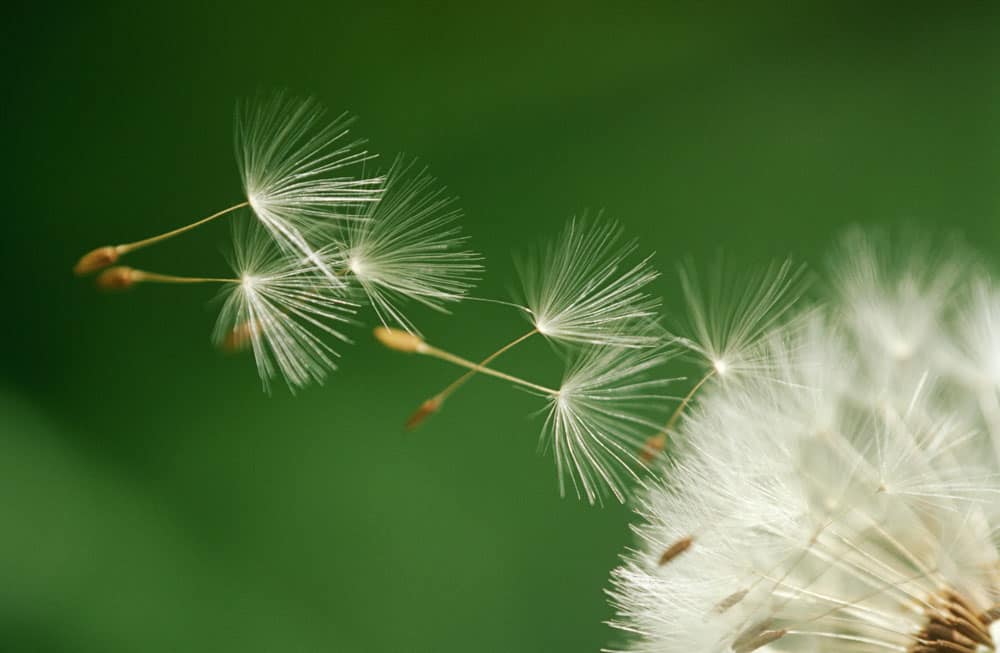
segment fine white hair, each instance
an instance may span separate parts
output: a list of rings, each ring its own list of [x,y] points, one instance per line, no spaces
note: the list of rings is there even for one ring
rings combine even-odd
[[[1000,348],[996,294],[985,278],[963,285],[954,263],[931,271],[913,264],[894,268],[881,264],[881,251],[853,234],[846,245],[853,253],[833,299],[812,308],[796,330],[780,329],[763,339],[769,374],[747,375],[737,384],[710,384],[686,415],[661,479],[646,484],[639,506],[638,545],[613,574],[611,596],[617,611],[613,624],[627,634],[623,650],[645,653],[732,653],[803,651],[818,653],[973,653],[996,650],[996,623],[1000,618],[1000,446],[995,357]]]

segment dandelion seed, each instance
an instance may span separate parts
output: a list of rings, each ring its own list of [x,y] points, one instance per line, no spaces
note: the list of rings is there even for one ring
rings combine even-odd
[[[665,412],[670,397],[663,392],[664,387],[676,379],[656,378],[652,373],[668,360],[671,352],[661,348],[644,348],[593,346],[576,355],[569,365],[557,394],[549,397],[549,406],[542,439],[543,446],[553,449],[558,472],[560,490],[564,494],[571,485],[578,496],[594,504],[607,493],[624,502],[630,484],[639,478],[644,467],[637,453],[648,431],[656,426],[657,416]]]
[[[237,159],[247,200],[255,215],[276,241],[289,251],[303,256],[335,282],[335,275],[306,236],[318,225],[327,225],[332,221],[357,219],[351,208],[377,200],[383,182],[381,178],[354,178],[345,174],[348,168],[372,157],[360,148],[361,140],[348,140],[351,120],[344,114],[327,123],[324,108],[313,99],[293,97],[283,93],[262,96],[242,104],[237,108],[235,133]]]
[[[760,344],[786,316],[799,299],[804,289],[804,268],[787,261],[772,264],[760,271],[743,276],[738,282],[728,278],[721,260],[709,275],[707,289],[703,289],[691,265],[680,268],[680,280],[687,307],[685,323],[680,327],[677,343],[694,353],[707,367],[709,373],[721,379],[744,373],[752,375],[766,370],[767,362]]]
[[[356,306],[340,297],[340,291],[300,255],[293,255],[280,250],[260,227],[237,222],[234,227],[234,249],[231,264],[238,278],[223,288],[223,305],[215,328],[214,339],[222,348],[232,344],[235,338],[248,338],[264,388],[269,391],[271,379],[280,375],[292,390],[314,382],[322,382],[328,372],[336,368],[336,353],[326,340],[326,336],[344,342],[349,340],[335,326],[349,321]]]
[[[411,300],[445,313],[445,303],[460,301],[473,286],[482,269],[479,255],[464,248],[466,242],[457,223],[462,213],[427,171],[399,157],[388,171],[384,190],[378,201],[368,204],[343,229],[343,242],[329,250],[331,268],[346,270],[358,282],[384,325],[395,324],[409,331],[418,330],[402,311],[401,302]]]
[[[661,338],[647,328],[649,323],[658,318],[659,301],[644,290],[659,274],[650,267],[650,257],[628,264],[637,249],[636,242],[620,243],[622,231],[615,223],[602,220],[600,214],[592,224],[585,216],[570,222],[556,240],[532,256],[517,260],[525,299],[534,328],[544,336],[554,341],[625,347],[643,347],[656,345]]]
[[[350,119],[343,115],[327,124],[323,107],[313,99],[296,98],[283,93],[259,96],[238,106],[236,118],[236,154],[245,193],[244,200],[185,226],[155,236],[124,244],[100,247],[84,255],[73,268],[76,275],[86,275],[117,263],[122,256],[177,236],[249,206],[253,214],[280,246],[307,259],[336,284],[336,277],[317,253],[326,243],[312,243],[309,237],[317,233],[316,226],[351,218],[351,209],[377,199],[383,182],[381,178],[353,178],[346,175],[347,169],[372,157],[360,148],[361,141],[348,141]]]
[[[696,276],[689,266],[680,268],[681,285],[688,307],[687,325],[680,328],[686,335],[673,336],[673,343],[693,353],[706,368],[705,373],[681,400],[664,425],[646,439],[640,451],[642,461],[651,463],[666,446],[668,437],[687,408],[706,384],[714,379],[727,380],[745,375],[750,378],[767,373],[772,364],[764,346],[766,339],[776,337],[773,333],[798,300],[803,289],[803,268],[797,268],[786,262],[774,264],[739,284],[727,283],[721,261],[712,273],[708,294],[703,293]]]

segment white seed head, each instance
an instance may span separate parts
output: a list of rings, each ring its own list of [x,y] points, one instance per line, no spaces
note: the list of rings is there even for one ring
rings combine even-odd
[[[461,215],[453,197],[449,197],[432,176],[413,162],[398,158],[388,172],[385,189],[379,200],[364,206],[357,215],[359,219],[349,222],[344,226],[341,244],[326,252],[334,269],[349,269],[372,305],[382,323],[386,325],[395,324],[412,332],[418,331],[402,309],[402,302],[412,300],[439,311],[445,311],[445,303],[459,301],[473,286],[482,269],[481,256],[465,248],[466,241],[457,223]]]
[[[340,297],[341,290],[301,255],[288,253],[278,248],[263,229],[240,215],[234,222],[232,266],[239,280],[223,289],[223,303],[214,333],[216,343],[227,348],[234,348],[233,343],[246,342],[252,349],[265,390],[269,390],[271,379],[281,375],[292,390],[312,382],[322,382],[328,372],[336,368],[336,353],[327,341],[331,338],[346,342],[347,338],[334,326],[349,320],[356,306]]]
[[[275,92],[241,103],[237,108],[235,125],[236,157],[247,199],[254,214],[271,235],[285,250],[305,257],[323,273],[332,278],[333,272],[317,254],[318,246],[310,241],[309,235],[319,225],[350,219],[352,208],[375,201],[381,189],[382,178],[352,178],[348,173],[351,168],[372,157],[361,149],[361,141],[350,139],[348,128],[352,120],[344,114],[329,121],[322,105],[310,98],[299,98]]]
[[[637,249],[635,241],[621,244],[621,229],[615,223],[598,218],[592,224],[585,217],[570,221],[558,238],[533,255],[517,260],[526,305],[530,309],[532,322],[539,333],[555,341],[631,347],[653,346],[661,341],[661,337],[647,328],[650,321],[658,316],[659,301],[644,290],[659,274],[650,266],[650,257],[628,264]]]
[[[970,382],[969,361],[986,358],[999,335],[988,322],[969,327],[984,308],[962,306],[964,293],[941,294],[901,274],[889,274],[869,259],[851,262],[873,271],[865,291],[884,298],[879,310],[915,338],[909,357],[896,357],[873,332],[888,323],[858,320],[858,298],[847,292],[814,310],[801,328],[765,337],[770,374],[707,387],[681,428],[682,447],[664,467],[664,479],[649,483],[638,511],[644,522],[638,530],[641,544],[614,573],[612,595],[617,611],[615,625],[630,634],[629,651],[663,653],[697,651],[728,653],[809,651],[815,653],[975,653],[997,650],[997,621],[1000,617],[1000,433],[981,400],[986,376]],[[965,314],[964,320],[924,319],[912,331],[892,313],[913,309],[893,301],[900,289],[932,315]],[[689,537],[689,544],[663,564],[664,554]],[[940,351],[965,353],[965,365]],[[988,393],[995,402],[1000,387],[994,382]]]
[[[564,495],[571,486],[578,496],[593,504],[609,494],[622,502],[644,467],[640,457],[645,441],[662,427],[671,406],[663,388],[674,379],[657,378],[658,368],[667,361],[671,352],[655,347],[642,348],[606,346],[590,346],[577,353],[568,366],[558,393],[550,398],[542,441],[543,448],[551,448],[556,460],[560,489]]]

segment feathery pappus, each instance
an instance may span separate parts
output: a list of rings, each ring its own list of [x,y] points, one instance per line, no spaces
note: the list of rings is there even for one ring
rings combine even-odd
[[[809,307],[806,317],[768,326],[759,355],[768,360],[768,374],[742,376],[740,383],[707,385],[678,427],[678,443],[655,481],[647,482],[638,505],[638,545],[612,575],[613,625],[626,633],[622,650],[638,653],[704,652],[981,653],[999,650],[1000,634],[1000,435],[996,418],[998,384],[989,362],[1000,344],[1000,331],[993,320],[1000,298],[979,272],[963,278],[951,263],[937,272],[912,265],[894,271],[878,262],[885,259],[856,234],[848,244],[854,256],[841,271],[835,297]]]
[[[412,332],[419,331],[403,311],[401,303],[409,299],[441,312],[447,312],[445,304],[460,301],[474,285],[483,268],[480,255],[465,248],[467,238],[461,234],[461,210],[432,175],[412,159],[398,157],[386,173],[384,190],[377,201],[367,204],[341,228],[334,244],[322,253],[329,259],[329,266],[359,285],[383,325],[394,324]]]
[[[302,254],[289,252],[275,246],[263,228],[252,223],[236,222],[233,228],[233,249],[230,262],[237,282],[225,284],[221,290],[222,305],[213,336],[217,345],[226,350],[251,349],[265,390],[269,389],[272,378],[281,376],[292,391],[313,382],[322,382],[328,372],[336,369],[336,352],[327,340],[350,342],[340,329],[351,320],[357,306],[344,298],[344,289],[331,284]]]
[[[599,215],[592,221],[585,215],[580,218],[571,219],[559,235],[540,249],[516,260],[526,306],[535,330],[547,338],[558,342],[639,347],[654,345],[661,341],[660,336],[644,327],[659,318],[659,299],[649,294],[645,288],[660,275],[651,265],[651,256],[630,262],[638,247],[635,241],[622,242],[623,228]]]

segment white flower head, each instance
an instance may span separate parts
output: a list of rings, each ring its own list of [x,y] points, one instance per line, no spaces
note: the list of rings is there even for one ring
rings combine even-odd
[[[997,449],[997,427],[975,400],[976,388],[932,347],[920,347],[905,357],[872,354],[871,325],[856,320],[854,297],[843,296],[816,310],[805,327],[766,341],[773,367],[769,376],[748,376],[739,384],[713,384],[683,424],[681,446],[664,470],[664,479],[648,485],[641,507],[640,545],[614,574],[612,595],[618,614],[614,624],[631,635],[628,651],[663,653],[697,651],[721,653],[783,652],[842,653],[993,653],[1000,641],[1000,458],[991,454]],[[946,321],[934,320],[921,328],[923,341],[944,344],[962,338]],[[934,297],[934,314],[953,312],[958,295]],[[899,288],[893,277],[879,278],[887,289]]]
[[[352,218],[351,207],[375,201],[381,189],[382,178],[355,178],[348,175],[348,169],[372,157],[361,147],[361,141],[349,139],[349,126],[352,121],[346,114],[328,120],[325,108],[314,99],[293,97],[283,92],[260,96],[237,106],[235,127],[236,157],[248,203],[258,220],[285,250],[303,255],[332,280],[336,277],[316,253],[318,248],[307,238],[316,226]]]
[[[243,220],[234,221],[232,265],[239,281],[224,288],[222,308],[214,331],[214,341],[227,348],[241,348],[246,343],[251,347],[264,388],[268,391],[273,377],[282,376],[292,391],[311,382],[322,382],[328,371],[336,369],[336,353],[329,343],[329,339],[348,341],[335,325],[349,321],[356,306],[340,297],[341,289],[333,284],[300,254],[289,253],[277,247],[265,231],[254,223],[242,224]]]
[[[591,223],[585,215],[579,219],[572,219],[556,240],[532,256],[516,260],[525,300],[533,324],[540,334],[555,341],[614,346],[641,347],[656,345],[662,338],[645,327],[658,315],[659,300],[647,293],[646,288],[659,275],[650,265],[651,257],[628,263],[638,248],[635,241],[621,243],[622,230],[618,225],[599,216]]]
[[[542,441],[543,448],[552,448],[557,466],[560,489],[564,495],[571,486],[578,496],[594,504],[607,493],[624,502],[628,487],[638,478],[643,466],[639,456],[647,438],[661,428],[671,397],[664,393],[664,387],[674,379],[659,378],[654,372],[669,359],[671,352],[659,347],[590,346],[576,353],[568,366],[557,394],[550,397]]]
[[[678,330],[675,341],[709,366],[714,375],[722,379],[744,373],[751,375],[765,371],[768,366],[763,341],[771,335],[775,326],[782,323],[801,296],[804,288],[804,268],[787,261],[773,263],[765,268],[745,274],[738,280],[728,278],[721,259],[708,275],[708,285],[704,289],[691,265],[679,267],[680,282],[687,308],[685,321]]]
[[[426,170],[399,157],[387,172],[385,189],[378,201],[366,205],[358,214],[359,219],[346,223],[342,233],[343,243],[330,249],[331,267],[343,270],[357,281],[384,325],[396,324],[410,332],[418,331],[402,310],[402,301],[411,300],[446,313],[445,303],[459,301],[473,287],[482,268],[480,254],[465,249],[466,241],[458,224],[461,214],[454,201]]]

